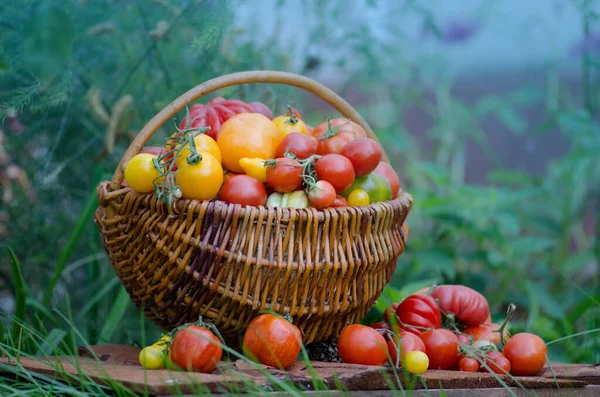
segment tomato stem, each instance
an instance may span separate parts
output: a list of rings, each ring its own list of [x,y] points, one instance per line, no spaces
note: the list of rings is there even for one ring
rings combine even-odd
[[[500,350],[503,350],[503,348],[506,342],[505,335],[504,331],[508,324],[511,320],[516,310],[516,305],[512,303],[511,303],[508,308],[507,310],[507,314],[505,319],[498,330],[492,332],[500,332]]]
[[[352,120],[347,119],[346,123],[333,127],[331,122],[332,118],[328,116],[327,121],[328,125],[328,129],[318,140],[323,141],[321,140],[326,140],[333,137],[342,132],[348,132],[352,134],[357,138],[358,137],[356,133],[354,131],[350,130],[343,130],[342,127],[347,124]]]
[[[292,107],[289,104],[285,106],[288,108],[290,114],[289,116],[289,120],[284,123],[292,124],[293,125],[298,124],[299,120],[295,115]]]

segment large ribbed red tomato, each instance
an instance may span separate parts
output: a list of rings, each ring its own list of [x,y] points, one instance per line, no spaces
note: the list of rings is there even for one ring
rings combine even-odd
[[[396,313],[401,329],[418,335],[428,329],[439,328],[441,325],[441,315],[436,302],[431,296],[424,294],[413,294],[402,301],[396,309]]]
[[[466,326],[474,326],[482,324],[488,319],[489,313],[489,306],[487,300],[483,295],[469,287],[458,285],[443,285],[435,288],[432,294],[433,299],[438,300],[440,309],[447,314],[453,313],[456,319]]]

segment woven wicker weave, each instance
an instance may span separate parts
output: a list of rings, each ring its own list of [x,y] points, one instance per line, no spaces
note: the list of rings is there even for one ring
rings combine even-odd
[[[97,189],[100,205],[94,215],[113,267],[132,299],[148,318],[165,329],[171,329],[183,323],[197,320],[200,315],[206,320],[215,323],[229,344],[236,347],[241,333],[254,316],[264,309],[291,314],[303,332],[305,343],[323,341],[338,335],[345,325],[358,322],[373,305],[395,269],[397,258],[403,251],[408,229],[404,222],[412,204],[412,197],[402,191],[397,199],[361,207],[330,208],[325,210],[252,207],[243,208],[217,201],[178,200],[171,211],[152,194],[140,194],[122,185],[124,166],[143,146],[157,129],[187,105],[204,95],[228,86],[250,83],[279,83],[303,88],[319,96],[347,117],[362,125],[372,139],[377,139],[368,125],[348,103],[324,86],[308,78],[289,73],[269,71],[254,71],[226,75],[201,84],[182,95],[155,116],[140,132],[124,155],[111,181],[101,183]]]

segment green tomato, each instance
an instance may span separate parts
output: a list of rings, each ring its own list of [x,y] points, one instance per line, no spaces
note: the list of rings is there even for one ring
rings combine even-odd
[[[360,177],[356,177],[352,185],[340,194],[347,199],[353,191],[360,189],[366,191],[369,197],[370,203],[386,201],[391,200],[392,196],[392,192],[388,182],[383,176],[372,172],[366,176]]]

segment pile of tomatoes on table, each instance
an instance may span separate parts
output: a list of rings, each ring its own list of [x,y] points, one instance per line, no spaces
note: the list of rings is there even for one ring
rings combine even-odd
[[[268,107],[258,102],[247,103],[218,97],[204,104],[196,104],[190,108],[174,134],[167,139],[164,147],[146,147],[138,154],[129,160],[125,167],[125,184],[139,193],[156,192],[158,197],[172,203],[172,199],[215,200],[246,206],[257,206],[302,208],[313,207],[319,210],[331,207],[363,206],[396,198],[400,190],[400,182],[397,174],[388,163],[382,161],[382,149],[378,142],[369,138],[361,126],[346,118],[330,118],[313,128],[306,124],[296,110],[290,107],[286,115],[274,117]]]
[[[469,372],[489,372],[522,376],[534,375],[544,367],[548,353],[547,346],[539,336],[528,333],[520,333],[510,337],[507,326],[515,310],[514,305],[510,305],[505,321],[501,324],[492,323],[488,303],[485,297],[469,287],[458,285],[442,285],[410,295],[401,302],[390,305],[383,314],[383,321],[370,326],[352,325],[342,331],[338,343],[340,357],[344,362],[368,365],[384,365],[387,361],[396,366],[401,366],[413,373],[421,373],[428,369],[458,370]]]

